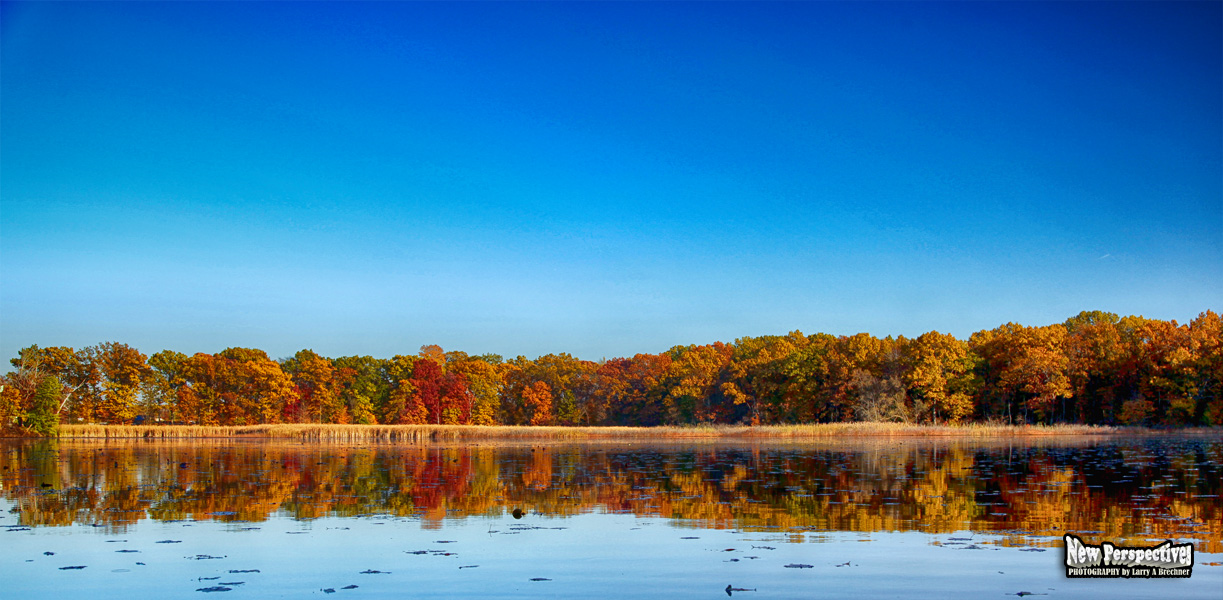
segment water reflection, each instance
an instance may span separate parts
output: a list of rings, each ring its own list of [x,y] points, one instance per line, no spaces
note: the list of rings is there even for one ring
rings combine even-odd
[[[1203,552],[1222,552],[1223,506],[1220,499],[1223,441],[1157,439],[1121,444],[1019,446],[975,443],[859,443],[855,445],[595,445],[340,446],[272,443],[157,443],[7,442],[0,446],[0,482],[3,494],[14,506],[20,527],[90,524],[108,531],[122,531],[146,519],[257,522],[282,514],[299,519],[385,514],[419,518],[425,527],[438,528],[447,519],[508,515],[515,509],[557,516],[602,512],[669,518],[681,526],[775,532],[811,542],[822,532],[919,531],[940,534],[966,530],[996,534],[1003,545],[1059,545],[1062,532],[1075,532],[1090,540],[1190,540]]]

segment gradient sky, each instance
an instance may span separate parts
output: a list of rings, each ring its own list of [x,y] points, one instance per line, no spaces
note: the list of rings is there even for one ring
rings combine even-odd
[[[259,347],[278,359],[306,347],[328,356],[414,354],[422,344],[509,357],[564,352],[590,360],[789,331],[914,336],[933,329],[962,337],[1009,322],[1043,326],[1091,309],[1187,322],[1206,309],[1223,309],[1223,6],[1220,2],[902,3],[8,3],[0,4],[0,357],[11,358],[21,347],[125,342],[143,351],[217,352],[229,346]]]

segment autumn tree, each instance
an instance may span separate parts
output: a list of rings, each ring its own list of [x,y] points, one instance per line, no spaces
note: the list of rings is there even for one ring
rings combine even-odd
[[[618,425],[653,426],[663,423],[662,397],[666,392],[663,382],[673,361],[670,355],[637,354],[631,358],[620,358],[607,361],[596,370],[594,391],[592,396],[599,405],[606,406],[607,423]]]
[[[127,345],[115,342],[108,342],[74,351],[67,347],[32,348],[46,374],[57,376],[63,386],[60,411],[73,420],[91,422],[129,422],[138,412],[141,383],[148,371],[144,355]]]
[[[61,400],[56,412],[64,419],[82,418],[80,415],[88,410],[88,402],[82,403],[78,402],[87,386],[96,386],[95,380],[96,370],[82,362],[84,354],[76,352],[70,347],[56,346],[41,348],[36,345],[22,349],[17,357],[10,361],[18,370],[19,374],[26,371],[36,376],[32,379],[27,378],[23,386],[20,379],[14,380],[20,390],[24,390],[24,399],[29,401],[42,377],[49,376],[56,376],[61,382]]]
[[[17,369],[0,378],[0,428],[14,426],[23,428],[25,416],[33,403],[33,398],[41,382],[50,375],[43,368],[41,349],[37,346],[31,346],[21,350],[16,358],[9,361]]]
[[[906,421],[911,420],[915,411],[910,408],[907,394],[878,393],[882,391],[892,392],[905,389],[901,377],[902,366],[900,342],[891,338],[877,338],[865,332],[850,336],[841,336],[830,346],[824,356],[827,366],[827,394],[834,421],[863,418],[862,415],[886,414]],[[903,406],[886,407],[875,406],[881,403],[898,403]]]
[[[376,416],[386,404],[394,382],[384,377],[386,361],[367,356],[351,356],[334,359],[333,364],[337,371],[336,379],[340,386],[339,396],[353,423],[362,424],[372,424],[377,422]]]
[[[527,424],[535,426],[551,424],[553,419],[552,410],[552,391],[546,382],[536,381],[523,390],[522,394],[524,410],[528,417]]]
[[[797,390],[789,385],[789,357],[805,348],[809,341],[801,332],[795,331],[785,336],[766,336],[754,338],[741,338],[735,342],[732,355],[726,366],[726,382],[721,385],[721,392],[735,405],[741,406],[746,411],[733,416],[735,420],[742,419],[754,424],[787,422],[795,419],[801,410],[802,396],[793,393]]]
[[[1199,424],[1216,426],[1223,425],[1223,318],[1218,314],[1208,310],[1192,321],[1189,326],[1190,343],[1195,357],[1197,400],[1194,421]]]
[[[723,389],[724,371],[730,363],[735,352],[733,347],[719,342],[711,345],[677,346],[666,352],[670,359],[660,383],[663,403],[662,410],[666,422],[672,424],[699,423],[709,423],[730,420],[733,407],[718,401],[723,396],[730,398],[734,404],[744,404],[744,412],[750,410],[745,396],[738,393],[737,387],[730,395]]]
[[[164,350],[148,357],[146,363],[148,368],[141,382],[141,397],[140,412],[153,422],[173,422],[179,419],[177,393],[185,382],[181,375],[182,364],[188,357],[182,353]]]
[[[834,347],[838,342],[837,338],[828,334],[814,334],[807,337],[807,341],[784,359],[779,368],[784,376],[785,394],[793,420],[797,422],[827,422],[840,420],[845,416],[838,402],[837,388],[832,381],[830,353],[835,357]]]
[[[293,382],[277,362],[273,361],[261,350],[242,348],[229,348],[216,355],[197,353],[178,364],[178,375],[183,381],[177,392],[180,413],[188,421],[206,425],[241,425],[278,422],[286,404],[294,403],[297,398]]]
[[[1158,423],[1179,426],[1189,424],[1195,420],[1199,390],[1198,364],[1192,332],[1188,326],[1179,326],[1176,321],[1148,320],[1137,331],[1140,370],[1139,383],[1139,394],[1123,403],[1124,422],[1131,424]]]
[[[420,359],[413,356],[396,355],[383,364],[382,376],[390,385],[386,403],[382,408],[381,422],[387,424],[421,424],[426,422],[428,412],[423,405],[419,403],[417,393],[411,381],[415,365]]]
[[[1067,361],[1067,375],[1073,397],[1072,413],[1077,421],[1083,423],[1113,423],[1119,408],[1119,395],[1123,393],[1124,384],[1120,372],[1126,353],[1119,327],[1120,318],[1115,314],[1098,311],[1085,311],[1063,323],[1067,331],[1065,350]]]
[[[877,376],[866,370],[857,369],[850,381],[854,396],[853,407],[855,418],[860,421],[873,422],[891,422],[908,423],[914,420],[913,409],[907,404],[907,393],[901,378],[894,376]]]
[[[181,382],[175,389],[177,412],[181,419],[188,424],[211,425],[218,425],[222,423],[223,416],[220,411],[223,388],[222,380],[218,373],[218,359],[213,354],[197,353],[178,362],[175,375]]]
[[[97,345],[89,354],[92,359],[98,363],[96,368],[100,382],[100,396],[97,400],[94,418],[106,422],[129,422],[139,413],[141,385],[149,370],[146,360],[146,356],[128,345],[116,342],[108,342]]]
[[[496,421],[501,385],[501,372],[497,365],[478,357],[456,357],[455,361],[448,358],[448,366],[452,372],[464,378],[471,396],[470,423],[477,425],[494,425]]]
[[[915,417],[921,421],[958,423],[971,417],[974,409],[973,400],[978,384],[974,370],[978,359],[970,350],[967,343],[947,334],[931,331],[909,341],[904,346],[904,368],[902,379],[915,406],[922,409]]]
[[[440,365],[432,359],[424,358],[416,362],[413,370],[411,382],[416,394],[416,402],[425,409],[425,423],[440,424],[442,411],[442,370]]]
[[[1069,362],[1065,353],[1066,327],[1061,324],[1039,327],[1026,327],[1012,322],[990,331],[974,333],[969,341],[973,351],[982,357],[981,372],[987,398],[982,398],[981,404],[992,416],[1000,416],[1012,423],[1018,415],[1024,423],[1030,415],[1038,421],[1049,421],[1056,417],[1065,420],[1064,410],[1059,410],[1059,400],[1063,402],[1072,392],[1070,379],[1067,375]]]
[[[338,379],[335,367],[330,360],[320,356],[311,350],[300,350],[294,357],[283,362],[282,369],[291,379],[295,392],[284,404],[283,412],[285,420],[295,422],[324,423],[336,423],[343,424],[351,421],[347,406],[341,397],[341,383]]]

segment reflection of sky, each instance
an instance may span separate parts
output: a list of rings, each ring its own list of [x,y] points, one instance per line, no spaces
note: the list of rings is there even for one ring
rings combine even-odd
[[[142,522],[118,535],[84,526],[38,528],[32,532],[3,532],[0,560],[5,595],[16,598],[55,597],[68,591],[87,592],[94,597],[199,598],[196,589],[235,581],[234,596],[304,597],[328,588],[366,598],[401,597],[424,598],[494,597],[499,598],[719,598],[727,585],[758,590],[748,598],[800,598],[851,593],[861,597],[945,598],[948,593],[981,598],[1028,591],[1064,598],[1144,598],[1167,593],[1179,598],[1213,598],[1223,581],[1223,568],[1201,566],[1221,557],[1197,552],[1194,576],[1188,580],[1065,580],[1060,546],[1037,552],[991,545],[934,546],[960,534],[818,532],[797,535],[674,527],[665,519],[605,514],[584,514],[565,519],[529,515],[519,522],[509,517],[447,520],[437,529],[423,527],[415,518],[325,518],[303,523],[280,517],[256,524]],[[59,566],[86,565],[87,569],[62,571]],[[786,568],[788,564],[810,564],[811,568]],[[976,543],[993,539],[977,533]],[[181,540],[175,544],[157,544],[158,540]],[[195,560],[199,554],[223,558]],[[256,568],[260,573],[229,573]]]
[[[280,358],[308,346],[327,356],[413,354],[421,344],[515,356],[567,351],[587,360],[788,331],[917,335],[934,328],[961,336],[1010,321],[1048,325],[1090,308],[1186,321],[1223,300],[1220,9],[1218,2],[948,3],[7,3],[2,4],[0,254],[0,359],[29,344],[82,346],[118,339],[149,353],[168,348],[189,353],[252,345]]]

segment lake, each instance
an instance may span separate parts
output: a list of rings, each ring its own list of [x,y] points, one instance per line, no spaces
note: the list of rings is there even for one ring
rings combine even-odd
[[[104,598],[303,597],[368,598],[774,598],[853,597],[868,598],[1022,597],[1077,598],[1223,598],[1223,441],[1169,437],[1118,441],[859,440],[815,443],[705,441],[677,443],[625,442],[351,446],[240,441],[152,442],[0,441],[0,597],[47,598],[74,592]],[[1062,536],[1068,532],[1092,543],[1150,547],[1167,540],[1195,547],[1191,578],[1067,579]]]

